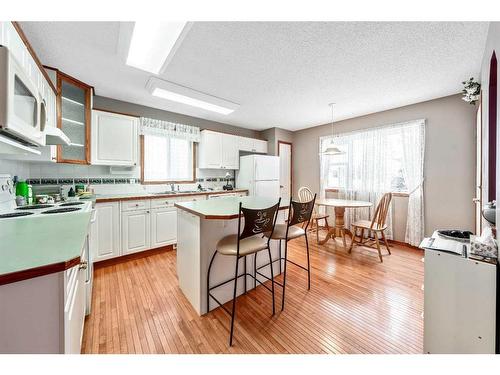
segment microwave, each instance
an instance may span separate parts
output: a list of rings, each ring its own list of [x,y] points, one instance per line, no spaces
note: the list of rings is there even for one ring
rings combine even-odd
[[[0,133],[28,145],[39,146],[45,146],[45,136],[44,131],[47,120],[46,109],[46,104],[38,90],[37,84],[30,79],[19,62],[14,57],[7,47],[0,46]]]

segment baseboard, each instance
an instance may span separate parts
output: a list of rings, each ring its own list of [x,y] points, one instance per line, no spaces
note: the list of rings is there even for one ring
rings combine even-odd
[[[140,252],[135,253],[104,260],[94,263],[94,269],[110,266],[136,259],[138,259],[154,255],[173,250],[175,245],[168,245],[163,247],[145,250]]]
[[[392,239],[388,239],[389,244],[395,244],[393,245],[403,246],[409,248],[421,250],[420,248],[409,244],[405,242],[393,240]]]

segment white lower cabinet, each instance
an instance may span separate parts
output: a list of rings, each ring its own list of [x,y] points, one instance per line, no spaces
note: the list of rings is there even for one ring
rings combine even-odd
[[[85,270],[79,266],[77,266],[67,271],[71,271],[69,281],[66,286],[67,290],[67,297],[65,302],[64,317],[65,321],[64,328],[64,347],[64,353],[69,354],[80,354],[82,341],[85,315],[85,302],[86,298],[85,277]]]
[[[151,216],[149,210],[141,210],[139,211],[134,211],[122,212],[122,253],[123,255],[142,251],[150,248]]]
[[[177,229],[177,209],[173,207],[171,208],[167,208],[153,209],[151,212],[151,248],[155,248],[165,246],[176,243]]]
[[[120,255],[120,202],[109,202],[105,203],[97,203],[95,207],[96,211],[96,220],[91,227],[91,246],[92,258],[94,262],[116,257]]]

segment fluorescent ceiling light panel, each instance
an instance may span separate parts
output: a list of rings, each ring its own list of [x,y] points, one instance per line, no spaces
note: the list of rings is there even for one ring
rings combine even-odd
[[[230,114],[240,105],[223,99],[200,92],[177,84],[152,77],[148,82],[146,87],[152,95],[158,97],[171,101],[188,105],[194,107],[226,115]]]
[[[139,21],[135,23],[132,34],[126,64],[158,75],[168,63],[185,36],[190,27],[187,27],[187,22],[163,22]]]

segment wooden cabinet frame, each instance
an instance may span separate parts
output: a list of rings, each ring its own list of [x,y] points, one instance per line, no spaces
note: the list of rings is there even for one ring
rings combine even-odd
[[[60,163],[83,164],[90,164],[90,143],[91,111],[92,92],[94,88],[68,75],[57,70],[57,100],[56,104],[57,118],[57,127],[62,130],[62,81],[70,82],[69,83],[85,90],[85,147],[85,160],[80,160],[64,159],[62,156],[62,145],[57,145],[57,162]]]

